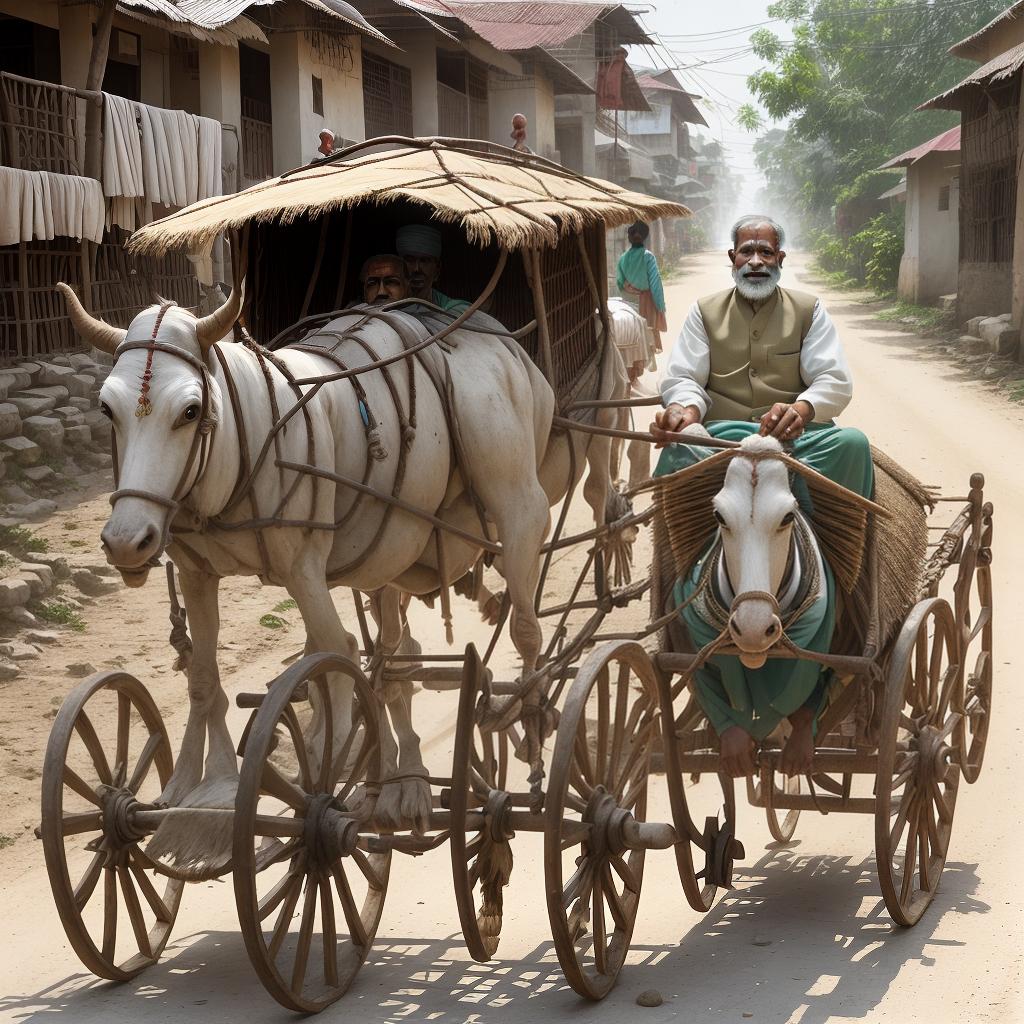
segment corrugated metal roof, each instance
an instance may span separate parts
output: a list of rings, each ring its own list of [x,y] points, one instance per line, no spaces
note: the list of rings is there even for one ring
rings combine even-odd
[[[878,198],[881,199],[893,198],[900,199],[906,196],[908,188],[906,179],[902,179],[897,185],[882,193]]]
[[[892,159],[880,167],[881,170],[893,168],[910,166],[927,155],[934,152],[959,152],[961,144],[961,125],[956,126]]]
[[[968,89],[998,82],[1011,78],[1024,67],[1024,42],[1006,51],[979,68],[953,88],[940,95],[929,100],[919,106],[917,110],[940,109],[960,110],[964,94]]]
[[[663,92],[670,95],[674,114],[679,121],[708,127],[707,123],[694,102],[700,96],[689,92],[678,85],[666,82],[649,73],[643,73],[637,75],[637,85],[646,92]]]
[[[490,44],[501,50],[520,50],[561,45],[585,31],[607,8],[608,4],[525,2],[518,0],[476,2],[464,0],[446,0],[446,5],[455,16]]]
[[[247,8],[261,6],[268,7],[281,4],[283,0],[119,0],[118,6],[129,16],[141,11],[159,17],[169,23],[168,27],[194,28],[208,34],[211,41],[229,43],[240,38],[258,39],[266,43],[266,37],[257,25],[242,16]],[[340,20],[357,31],[388,45],[395,46],[393,42],[371,25],[358,10],[344,0],[299,0],[305,5],[325,17]]]
[[[1019,17],[1024,16],[1024,0],[1018,0],[1003,12],[972,35],[957,43],[948,50],[951,55],[971,60],[977,54],[984,42],[985,38],[998,28]]]

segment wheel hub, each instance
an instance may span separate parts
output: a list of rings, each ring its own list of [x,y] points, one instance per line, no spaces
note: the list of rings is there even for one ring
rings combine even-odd
[[[512,839],[515,834],[511,824],[510,813],[512,806],[512,799],[511,794],[505,791],[491,789],[484,808],[485,826],[488,830],[492,840],[497,843],[506,842]]]
[[[923,784],[933,780],[939,784],[945,779],[946,773],[953,756],[953,750],[943,738],[939,729],[932,725],[927,725],[921,729],[918,739],[919,770]]]
[[[358,843],[359,833],[359,821],[347,813],[343,804],[328,794],[319,794],[310,800],[305,819],[304,842],[313,862],[322,865],[331,864],[343,857],[350,856]]]
[[[618,806],[614,797],[603,787],[599,786],[595,790],[583,815],[583,821],[591,826],[587,842],[592,851],[598,855],[604,854],[617,855],[627,849],[625,830],[634,820],[633,815],[628,811]]]
[[[134,819],[136,810],[144,806],[130,789],[107,786],[100,786],[99,791],[103,821],[103,837],[109,847],[120,848],[137,843],[148,835],[148,830],[137,825]]]
[[[704,836],[706,857],[704,876],[707,882],[722,888],[732,888],[733,867],[736,859],[742,859],[746,856],[743,846],[735,837],[734,823],[730,820],[720,823],[717,817],[706,817]]]

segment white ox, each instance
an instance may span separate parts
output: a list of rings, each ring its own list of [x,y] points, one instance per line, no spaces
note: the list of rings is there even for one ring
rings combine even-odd
[[[99,397],[113,424],[119,480],[101,542],[128,586],[140,586],[165,547],[178,568],[194,646],[188,673],[189,715],[175,770],[161,798],[171,807],[232,807],[237,781],[236,757],[225,719],[228,704],[217,669],[218,583],[224,576],[253,575],[286,588],[297,604],[307,630],[307,651],[334,651],[358,661],[358,643],[341,621],[329,594],[329,585],[381,593],[383,647],[392,651],[403,641],[400,593],[426,594],[464,574],[480,556],[480,547],[445,535],[445,580],[439,579],[434,528],[422,519],[396,509],[380,533],[383,505],[363,497],[341,531],[286,526],[256,531],[207,528],[224,510],[242,477],[246,451],[252,464],[275,423],[265,373],[252,349],[222,342],[238,315],[240,289],[216,312],[200,320],[176,306],[146,308],[124,332],[89,316],[69,287],[61,286],[76,328],[85,341],[118,357]],[[448,422],[437,390],[418,360],[399,359],[388,368],[397,396],[408,397],[411,362],[416,394],[415,431],[405,437],[388,381],[379,369],[359,375],[368,408],[376,418],[385,457],[370,460],[369,484],[391,494],[402,444],[409,448],[399,498],[479,535],[481,523],[462,479],[467,475],[503,552],[502,567],[512,607],[511,636],[527,673],[535,667],[543,636],[532,604],[550,508],[569,486],[569,441],[563,434],[549,439],[555,398],[547,381],[517,345],[499,337],[461,329],[447,355],[434,346],[424,354],[450,366],[465,463],[456,471]],[[274,460],[307,464],[309,429],[301,413],[290,420],[239,506],[222,519],[229,524],[278,510],[284,520],[336,523],[359,498],[349,487],[276,468]],[[411,720],[411,683],[387,706],[399,740],[385,745],[385,774],[402,778],[384,786],[376,804],[375,819],[386,827],[424,827],[431,800],[422,760]],[[308,405],[317,467],[360,481],[367,465],[367,441],[357,393],[350,378],[325,384]],[[609,494],[607,439],[573,435],[579,470],[591,466],[584,492],[600,526]],[[228,837],[220,836],[221,850],[201,849],[185,836],[165,837],[152,840],[182,874],[209,875],[230,856]],[[316,354],[284,348],[275,356],[298,379],[337,373],[338,364]],[[381,359],[405,351],[395,330],[378,320],[363,326],[359,335]],[[332,679],[337,730],[349,729],[351,683],[343,677]],[[620,379],[614,347],[607,344],[601,398],[613,397]],[[280,412],[294,405],[294,394],[280,370],[268,367]],[[351,366],[372,361],[360,345],[345,342],[337,352]],[[353,311],[323,328],[339,335],[362,318]],[[175,515],[195,528],[181,538],[169,532]],[[149,414],[139,415],[140,398],[149,403]],[[238,396],[232,404],[228,376]]]

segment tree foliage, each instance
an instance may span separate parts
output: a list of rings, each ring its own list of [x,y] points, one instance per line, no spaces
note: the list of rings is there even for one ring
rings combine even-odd
[[[878,193],[891,183],[891,177],[874,173],[889,158],[957,124],[957,113],[942,111],[916,112],[917,105],[958,83],[975,65],[949,56],[948,47],[977,30],[1005,9],[1006,0],[779,0],[768,8],[771,17],[784,19],[792,25],[793,40],[785,40],[763,28],[750,37],[754,51],[768,66],[747,79],[771,120],[788,120],[787,128],[771,130],[758,140],[756,150],[773,193],[792,211],[802,213],[810,223],[824,224],[836,202]],[[752,124],[751,111],[744,118]]]

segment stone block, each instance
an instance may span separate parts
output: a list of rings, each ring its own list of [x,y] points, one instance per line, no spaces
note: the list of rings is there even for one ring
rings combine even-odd
[[[30,466],[38,464],[42,457],[42,449],[35,443],[26,437],[19,435],[0,440],[0,453],[4,453],[20,466]]]
[[[55,479],[56,475],[55,471],[51,467],[44,465],[39,465],[23,469],[23,476],[27,479],[36,484],[46,483]]]
[[[959,337],[957,343],[957,347],[959,351],[967,353],[975,354],[989,351],[988,344],[978,337],[968,334],[964,334]]]
[[[0,405],[0,438],[7,438],[21,433],[21,416],[16,406],[7,402],[2,402]]]
[[[53,410],[53,415],[62,422],[66,426],[74,426],[83,425],[85,422],[84,414],[79,409],[70,404],[65,406],[59,406]]]
[[[74,408],[80,412],[84,413],[88,412],[94,408],[96,404],[92,397],[78,397],[72,396],[68,401],[68,406]]]
[[[977,316],[968,320],[965,324],[966,333],[976,338],[980,338],[980,324],[988,317],[982,316]]]
[[[50,362],[41,362],[38,380],[39,384],[46,386],[63,385],[66,379],[74,375],[75,371],[72,367],[65,365],[61,365]]]
[[[66,358],[66,364],[72,366],[77,373],[84,367],[92,365],[94,361],[90,355],[85,353],[69,353]]]
[[[18,392],[8,396],[6,404],[14,406],[20,417],[24,418],[43,414],[53,409],[58,403],[55,397],[35,395],[28,392]]]
[[[28,375],[30,385],[34,385],[39,379],[41,368],[40,364],[36,362],[24,362],[17,364],[16,369]]]
[[[1000,355],[1010,355],[1016,352],[1020,339],[1020,331],[1000,317],[985,319],[980,325],[979,330],[981,338],[993,353]]]
[[[40,578],[36,575],[32,573],[20,573],[15,579],[22,581],[29,587],[30,593],[32,599],[38,599],[44,596],[48,593],[48,589]]]
[[[17,515],[25,519],[32,520],[41,519],[53,514],[57,509],[57,503],[51,500],[45,499],[37,499],[17,509]]]
[[[12,367],[0,371],[0,383],[5,389],[5,395],[10,392],[31,387],[31,380],[28,374],[22,372]]]
[[[57,418],[50,416],[31,416],[24,419],[22,425],[25,436],[50,452],[58,451],[62,448],[64,439],[64,427]]]
[[[66,405],[70,396],[67,387],[60,385],[40,385],[23,392],[30,395],[35,396],[54,398],[56,405]]]
[[[945,312],[955,312],[957,303],[957,293],[939,296],[938,303],[938,307]]]
[[[92,376],[82,373],[74,373],[62,382],[68,389],[69,393],[72,397],[85,398],[95,394],[98,390],[98,381]]]
[[[0,608],[10,608],[23,605],[31,598],[31,590],[29,584],[23,580],[9,578],[0,581]]]
[[[32,555],[32,565],[39,564],[44,565],[50,568],[57,580],[70,578],[70,570],[69,565],[65,556],[44,552],[34,552]]]
[[[23,505],[29,503],[34,500],[24,489],[17,484],[13,483],[6,483],[0,486],[0,501],[8,504],[17,505]]]
[[[87,569],[73,571],[72,578],[74,583],[86,596],[95,597],[116,591],[120,588],[120,583],[114,580],[104,578],[96,575]]]
[[[54,587],[54,570],[49,566],[41,563],[31,562],[23,562],[18,567],[18,573],[23,577],[33,575],[39,578],[44,585],[48,593]]]
[[[74,448],[82,447],[91,444],[93,439],[93,435],[89,425],[81,424],[66,425],[64,428],[64,444]]]
[[[19,605],[16,605],[2,610],[2,614],[5,619],[13,624],[28,628],[38,627],[40,624],[38,619],[30,612],[25,608]]]

